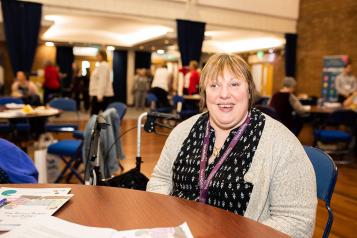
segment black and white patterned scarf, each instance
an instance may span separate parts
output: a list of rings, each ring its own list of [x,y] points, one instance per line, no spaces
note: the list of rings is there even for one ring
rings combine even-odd
[[[252,109],[250,115],[251,119],[245,131],[237,144],[214,176],[209,186],[208,192],[207,203],[214,206],[219,207],[243,216],[249,202],[251,193],[253,188],[253,184],[244,181],[243,177],[249,169],[261,136],[265,123],[265,117],[258,109]],[[189,135],[185,140],[175,161],[173,167],[173,188],[172,195],[190,200],[199,201],[199,173],[201,154],[206,125],[208,121],[209,113],[204,113],[191,128]],[[222,155],[237,132],[239,128],[235,128],[230,133],[215,160],[207,167],[205,172],[207,177]],[[209,158],[213,152],[215,140],[215,131],[211,127],[210,134],[210,139],[207,154]]]

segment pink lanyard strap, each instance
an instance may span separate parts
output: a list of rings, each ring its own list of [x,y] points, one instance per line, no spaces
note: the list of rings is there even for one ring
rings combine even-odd
[[[199,197],[199,201],[203,203],[206,203],[207,198],[208,194],[208,187],[214,176],[223,163],[227,158],[230,153],[236,145],[240,139],[245,130],[249,123],[250,119],[250,115],[248,115],[242,126],[241,126],[236,134],[230,143],[222,156],[218,162],[214,167],[208,176],[206,180],[205,177],[205,172],[207,164],[208,159],[207,155],[208,151],[209,140],[210,134],[210,125],[209,120],[208,120],[205,132],[204,142],[202,150],[200,165],[199,178],[200,193]]]

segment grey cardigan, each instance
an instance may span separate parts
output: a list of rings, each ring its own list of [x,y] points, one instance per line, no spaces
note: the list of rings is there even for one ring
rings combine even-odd
[[[266,115],[266,120],[262,135],[261,137],[250,168],[244,177],[245,181],[252,183],[254,186],[247,209],[244,216],[269,226],[293,237],[312,237],[315,223],[317,200],[315,174],[312,166],[302,146],[298,140],[287,128],[277,121]],[[190,130],[200,115],[196,115],[179,124],[171,133],[168,138],[161,153],[160,158],[154,169],[153,173],[147,186],[147,191],[169,195],[172,189],[172,167],[183,142],[188,135]]]

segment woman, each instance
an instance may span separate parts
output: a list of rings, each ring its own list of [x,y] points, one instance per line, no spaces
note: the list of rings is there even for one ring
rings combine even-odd
[[[38,94],[38,91],[36,85],[32,82],[28,80],[26,74],[22,71],[18,71],[16,74],[16,81],[14,81],[11,87],[11,96],[15,97],[24,98],[31,96],[34,96]]]
[[[303,148],[295,136],[283,125],[252,107],[252,97],[255,87],[247,64],[238,56],[226,54],[218,54],[211,57],[203,69],[200,82],[201,104],[207,107],[209,112],[194,116],[177,126],[172,132],[168,138],[147,187],[148,191],[171,195],[212,205],[252,219],[272,227],[293,237],[312,237],[317,203],[315,177],[313,168]]]
[[[280,121],[288,128],[297,136],[298,136],[303,126],[304,119],[308,114],[309,110],[310,110],[308,106],[304,107],[299,100],[294,94],[296,86],[296,82],[294,78],[290,77],[286,77],[283,81],[282,88],[272,96],[272,98],[270,101],[270,107],[274,108],[278,116]]]
[[[110,70],[109,65],[107,62],[107,56],[106,51],[100,50],[97,55],[98,65],[93,72],[90,79],[89,90],[89,94],[92,98],[92,104],[91,115],[97,114],[102,110],[103,112],[110,103],[111,103],[113,95],[114,95],[112,82],[110,78]]]
[[[31,104],[29,105],[39,106],[41,103],[40,98],[38,94],[38,90],[36,85],[33,82],[29,81],[27,75],[22,71],[18,71],[16,74],[16,79],[13,83],[11,87],[11,96],[21,98],[25,104]]]
[[[58,68],[51,61],[47,61],[44,71],[44,79],[45,79],[43,84],[44,94],[44,105],[48,102],[53,98],[57,96],[61,93],[61,89],[60,74]]]

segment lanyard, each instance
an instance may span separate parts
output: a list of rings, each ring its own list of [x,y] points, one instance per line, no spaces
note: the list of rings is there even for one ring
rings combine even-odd
[[[248,115],[246,119],[230,143],[222,156],[218,162],[214,167],[208,176],[206,180],[205,177],[205,172],[207,164],[208,159],[207,155],[209,142],[210,132],[210,125],[209,120],[208,120],[206,128],[204,140],[201,157],[200,165],[199,178],[199,182],[200,192],[199,201],[203,203],[206,203],[207,198],[208,194],[208,189],[209,185],[212,180],[213,177],[226,159],[232,150],[238,142],[246,128],[250,120],[250,115]]]

